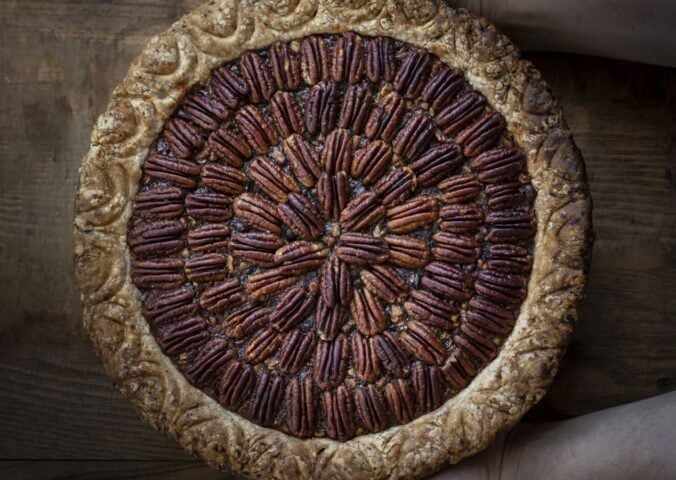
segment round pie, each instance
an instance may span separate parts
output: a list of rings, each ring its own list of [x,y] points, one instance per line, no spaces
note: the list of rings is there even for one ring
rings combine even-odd
[[[482,18],[432,2],[301,0],[293,2],[216,0],[202,6],[151,41],[114,92],[113,100],[94,128],[91,148],[82,166],[75,224],[75,253],[86,326],[111,378],[150,424],[173,435],[182,446],[214,466],[255,478],[417,478],[487,447],[497,433],[512,426],[543,394],[555,373],[577,315],[576,309],[583,290],[590,235],[590,205],[582,160],[547,84],[511,43]]]

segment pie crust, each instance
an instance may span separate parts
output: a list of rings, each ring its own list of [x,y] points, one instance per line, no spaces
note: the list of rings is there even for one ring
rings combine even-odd
[[[113,99],[93,130],[91,148],[83,162],[77,199],[74,238],[77,278],[84,310],[84,323],[116,387],[133,402],[142,417],[156,428],[171,434],[184,448],[215,467],[250,477],[275,478],[417,478],[484,449],[500,431],[513,426],[543,395],[556,372],[577,316],[577,305],[583,293],[591,234],[591,203],[586,184],[583,161],[547,84],[531,64],[521,59],[516,47],[483,18],[430,1],[371,1],[299,0],[292,2],[214,0],[193,11],[150,42],[113,93]],[[206,82],[213,69],[250,51],[316,34],[336,34],[351,31],[365,37],[382,35],[425,49],[450,66],[461,70],[472,87],[485,97],[490,107],[504,117],[512,142],[526,154],[526,168],[537,194],[534,203],[537,221],[532,267],[524,300],[513,328],[496,357],[470,383],[438,408],[403,425],[340,442],[326,438],[301,438],[260,426],[222,407],[217,401],[191,384],[159,347],[142,312],[141,293],[131,281],[132,256],[127,241],[133,201],[142,179],[142,167],[150,148],[184,95],[194,86]]]

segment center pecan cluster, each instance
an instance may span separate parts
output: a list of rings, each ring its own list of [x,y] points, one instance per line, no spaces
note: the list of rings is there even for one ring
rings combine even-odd
[[[128,241],[133,256],[132,279],[143,295],[143,313],[160,345],[192,383],[216,398],[222,405],[262,425],[278,428],[300,437],[327,436],[343,441],[362,433],[379,431],[430,411],[467,385],[482,366],[491,361],[511,328],[525,293],[534,225],[532,210],[533,191],[524,172],[525,156],[504,137],[505,122],[465,80],[463,75],[426,52],[384,37],[365,39],[349,32],[341,36],[310,36],[299,42],[275,44],[266,51],[245,53],[241,58],[214,71],[209,83],[186,95],[143,164],[144,179],[135,200]]]

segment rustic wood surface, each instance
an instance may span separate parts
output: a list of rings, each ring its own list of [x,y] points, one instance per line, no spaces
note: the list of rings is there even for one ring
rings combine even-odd
[[[0,478],[17,479],[91,478],[221,478],[183,452],[172,441],[143,424],[127,402],[112,388],[82,329],[77,295],[74,288],[70,235],[78,166],[87,149],[92,123],[104,109],[112,89],[149,36],[166,28],[172,21],[200,2],[155,0],[82,1],[70,0],[0,0],[0,327]],[[585,157],[594,204],[595,243],[590,279],[579,325],[559,376],[547,397],[528,416],[529,421],[545,421],[578,415],[672,390],[676,377],[676,190],[673,176],[676,165],[676,70],[561,54],[526,54],[550,81],[563,106],[577,142]]]

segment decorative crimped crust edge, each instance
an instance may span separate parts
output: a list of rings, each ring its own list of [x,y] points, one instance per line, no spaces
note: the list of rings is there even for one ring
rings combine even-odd
[[[518,49],[482,17],[429,0],[299,0],[295,2],[212,0],[182,18],[167,31],[151,39],[114,92],[111,103],[95,124],[90,149],[83,162],[77,196],[74,241],[77,280],[83,306],[83,322],[115,386],[133,402],[143,419],[158,429],[169,433],[186,449],[215,467],[259,478],[354,478],[367,479],[420,477],[486,448],[499,432],[512,426],[543,396],[555,373],[577,317],[577,305],[583,293],[591,234],[591,208],[583,162],[551,91],[531,63],[521,59]],[[151,144],[185,92],[194,84],[205,81],[213,68],[247,51],[317,33],[339,33],[349,30],[365,35],[386,35],[427,49],[450,65],[462,69],[469,81],[507,121],[507,128],[528,157],[528,169],[538,193],[535,204],[538,226],[533,268],[526,298],[513,331],[496,358],[463,391],[436,410],[404,425],[341,443],[327,439],[301,439],[256,425],[226,409],[189,383],[161,351],[142,316],[139,291],[131,284],[126,236],[132,200],[141,178],[141,167]]]

